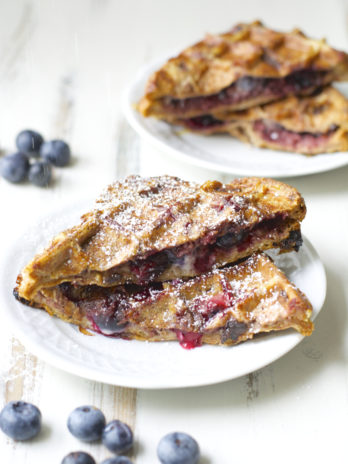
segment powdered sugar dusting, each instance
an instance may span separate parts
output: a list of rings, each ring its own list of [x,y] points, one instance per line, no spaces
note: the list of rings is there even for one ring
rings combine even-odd
[[[287,280],[266,255],[255,254],[238,264],[204,274],[188,280],[177,279],[167,283],[162,287],[147,287],[134,294],[125,287],[118,289],[99,298],[98,303],[91,294],[91,305],[83,300],[79,308],[85,309],[93,319],[97,330],[102,322],[102,332],[118,337],[133,338],[136,333],[147,334],[147,339],[171,339],[175,332],[181,341],[190,341],[190,348],[195,339],[194,334],[204,336],[215,337],[214,343],[239,342],[259,332],[282,329],[292,327],[301,331],[302,323],[305,331],[310,325],[308,318],[309,305],[302,299],[300,293]],[[103,328],[111,322],[107,332]]]
[[[208,182],[202,186],[173,177],[167,176],[144,178],[137,176],[131,176],[122,181],[110,185],[97,201],[93,213],[98,224],[98,231],[87,244],[84,249],[93,267],[102,270],[106,270],[135,259],[143,259],[151,254],[176,247],[191,244],[199,240],[204,243],[210,243],[229,229],[242,230],[255,224],[265,217],[265,210],[261,200],[255,198],[252,192],[241,192],[232,184],[224,185],[218,182]]]

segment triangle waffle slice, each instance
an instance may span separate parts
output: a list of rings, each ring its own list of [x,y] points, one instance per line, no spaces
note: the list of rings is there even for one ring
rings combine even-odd
[[[292,328],[304,335],[310,335],[313,329],[313,325],[310,319],[312,308],[305,296],[296,288],[276,266],[269,257],[263,254],[255,254],[243,261],[232,266],[215,270],[185,281],[180,279],[165,283],[159,283],[144,287],[129,285],[107,288],[95,286],[75,286],[70,283],[64,283],[56,287],[41,290],[35,297],[35,305],[64,320],[78,325],[80,328],[95,331],[109,336],[150,341],[178,340],[184,348],[192,348],[204,343],[217,345],[221,344],[234,345],[262,333],[285,330]]]
[[[299,29],[284,33],[272,30],[257,21],[249,24],[239,24],[227,33],[216,35],[209,35],[201,41],[185,49],[177,56],[170,59],[150,77],[146,87],[145,94],[138,104],[139,111],[145,116],[153,116],[170,122],[180,118],[189,118],[226,111],[241,110],[294,95],[308,95],[318,88],[337,80],[348,80],[348,55],[331,47],[323,40],[316,40],[306,37]]]
[[[300,97],[292,96],[279,101],[251,108],[244,111],[229,112],[182,120],[175,122],[191,131],[207,135],[218,133],[228,133],[244,142],[260,147],[301,153],[311,155],[348,150],[348,99],[335,88],[329,86],[312,95]]]
[[[167,176],[148,178],[132,176],[123,181],[112,184],[97,202],[95,208],[81,218],[81,223],[57,235],[45,250],[34,257],[22,271],[17,280],[17,290],[20,297],[35,302],[35,296],[40,290],[53,287],[65,282],[75,285],[97,285],[101,287],[111,287],[131,283],[145,285],[151,282],[167,281],[178,278],[192,277],[237,261],[256,252],[278,247],[282,251],[297,250],[301,244],[300,222],[304,218],[306,210],[303,198],[295,189],[283,183],[269,179],[250,178],[238,179],[225,185],[215,181],[201,185]]]

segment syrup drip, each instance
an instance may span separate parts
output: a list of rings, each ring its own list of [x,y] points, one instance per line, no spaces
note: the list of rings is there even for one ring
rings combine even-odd
[[[192,349],[202,345],[202,334],[193,332],[185,332],[178,330],[175,329],[174,332],[175,332],[180,345],[181,346],[185,349]]]

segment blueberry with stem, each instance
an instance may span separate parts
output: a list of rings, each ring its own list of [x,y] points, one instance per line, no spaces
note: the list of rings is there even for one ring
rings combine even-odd
[[[67,426],[72,435],[81,440],[86,442],[90,442],[95,441],[101,439],[102,433],[106,423],[105,417],[103,413],[97,408],[93,406],[86,405],[75,408],[70,414],[67,421]]]
[[[11,401],[5,405],[0,414],[0,427],[3,432],[14,440],[21,441],[25,441],[33,438],[38,435],[41,429],[41,412],[35,405],[22,401]]]

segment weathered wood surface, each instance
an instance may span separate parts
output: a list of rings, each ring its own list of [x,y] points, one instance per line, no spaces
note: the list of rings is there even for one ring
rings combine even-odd
[[[227,29],[237,21],[261,18],[273,27],[286,28],[298,26],[316,37],[324,35],[336,46],[348,49],[346,4],[339,1],[268,1],[247,0],[240,2],[218,0],[213,2],[200,0],[168,2],[157,0],[136,1],[98,0],[1,0],[0,8],[0,149],[7,152],[14,149],[14,138],[20,129],[29,127],[41,131],[46,138],[63,137],[71,144],[74,154],[73,167],[55,171],[54,187],[47,189],[13,186],[0,179],[1,239],[0,252],[12,234],[22,229],[43,211],[96,196],[108,182],[131,173],[150,175],[168,173],[198,180],[229,177],[180,164],[142,142],[124,120],[121,110],[121,92],[138,67],[156,56],[188,44],[206,32]],[[37,464],[60,461],[65,454],[76,449],[89,450],[99,462],[110,454],[101,446],[80,444],[66,430],[67,414],[80,404],[94,404],[103,409],[108,419],[121,418],[134,428],[137,443],[133,453],[134,464],[152,464],[156,462],[156,446],[162,435],[173,430],[184,430],[195,436],[202,448],[202,464],[260,463],[329,462],[344,463],[346,454],[345,436],[348,428],[347,401],[347,359],[348,199],[348,167],[328,173],[289,180],[301,191],[307,201],[308,215],[303,228],[321,255],[328,274],[328,294],[324,309],[317,320],[314,334],[277,362],[254,373],[219,385],[181,390],[157,391],[137,390],[106,385],[76,377],[53,368],[29,353],[13,335],[2,315],[0,329],[0,406],[11,400],[21,398],[38,404],[44,416],[44,429],[39,438],[30,443],[14,443],[0,433],[0,456],[3,463]]]

